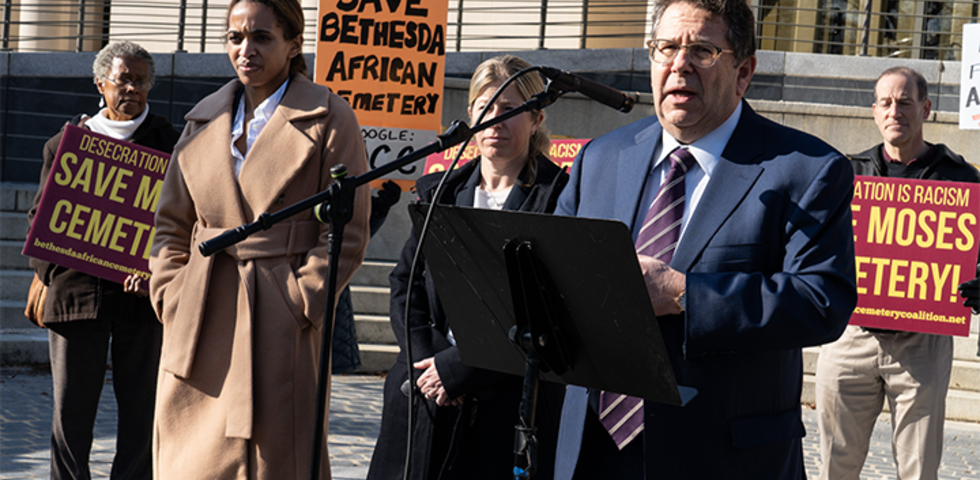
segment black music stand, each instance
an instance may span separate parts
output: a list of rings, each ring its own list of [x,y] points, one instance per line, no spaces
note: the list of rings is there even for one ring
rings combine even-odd
[[[617,221],[566,217],[529,213],[441,206],[434,210],[424,251],[441,303],[447,314],[464,364],[525,377],[525,403],[517,436],[529,428],[533,435],[533,402],[537,378],[632,395],[665,404],[683,405],[697,393],[693,388],[678,386],[642,276],[628,227]],[[417,229],[429,205],[415,204],[408,207]],[[515,455],[521,447],[519,437],[515,443]]]

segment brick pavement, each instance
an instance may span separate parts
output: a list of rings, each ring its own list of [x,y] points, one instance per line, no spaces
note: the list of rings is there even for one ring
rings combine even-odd
[[[43,370],[25,367],[0,369],[0,480],[29,480],[49,478],[50,374]],[[349,480],[365,478],[380,424],[383,387],[383,381],[379,376],[359,375],[335,376],[331,396],[331,426],[328,438],[330,458],[335,480]],[[945,449],[940,480],[980,480],[980,425],[960,422],[946,422]],[[111,387],[107,384],[103,394],[90,464],[94,478],[107,478],[114,446],[115,417],[116,409]],[[891,458],[889,418],[883,414],[877,423],[868,460],[861,480],[888,480],[896,478]],[[819,463],[816,442],[816,413],[804,407],[803,417],[808,436],[803,441],[808,476],[815,479]]]

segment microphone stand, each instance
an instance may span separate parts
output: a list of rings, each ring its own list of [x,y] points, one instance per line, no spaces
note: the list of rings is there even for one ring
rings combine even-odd
[[[330,171],[335,181],[325,190],[274,213],[263,212],[256,221],[229,230],[209,240],[199,243],[199,251],[206,257],[240,242],[254,233],[271,228],[275,224],[310,208],[315,208],[316,217],[322,222],[329,222],[331,226],[328,241],[329,258],[326,297],[319,364],[314,442],[310,476],[311,480],[318,480],[323,434],[330,346],[331,346],[337,275],[335,266],[339,260],[343,239],[344,228],[353,216],[354,195],[357,187],[368,183],[408,164],[466,141],[475,133],[530,110],[541,110],[555,102],[566,91],[550,86],[547,91],[537,94],[520,106],[471,128],[464,122],[455,121],[445,133],[437,136],[437,140],[424,147],[361,175],[348,177],[346,167],[339,163]]]
[[[561,329],[562,319],[569,318],[559,291],[555,286],[549,271],[540,260],[531,241],[512,238],[503,248],[504,257],[515,317],[515,324],[508,333],[509,339],[523,351],[525,358],[525,369],[520,408],[519,424],[515,425],[513,480],[529,480],[534,478],[538,467],[537,458],[538,443],[535,419],[539,387],[539,373],[551,371],[560,376],[572,368],[573,352],[567,339],[568,334]]]

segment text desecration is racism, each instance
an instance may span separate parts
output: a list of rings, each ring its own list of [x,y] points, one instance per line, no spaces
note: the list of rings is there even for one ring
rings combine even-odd
[[[576,156],[589,139],[552,139],[547,157],[562,169],[570,169]],[[457,145],[448,149],[443,152],[429,155],[426,160],[424,173],[427,174],[444,171],[449,166],[461,147]],[[467,145],[456,167],[456,169],[479,156],[478,146],[472,143]]]
[[[153,219],[170,159],[168,154],[91,132],[70,125],[65,131],[53,164],[24,249],[25,254],[104,278],[120,282],[132,273],[149,279],[148,261],[155,231]]]
[[[953,182],[921,181],[859,176],[855,179],[852,212],[854,219],[858,304],[851,323],[871,327],[944,334],[967,335],[969,325],[969,310],[963,306],[956,287],[962,282],[973,278],[977,259],[978,239],[978,213],[980,209],[980,186]]]

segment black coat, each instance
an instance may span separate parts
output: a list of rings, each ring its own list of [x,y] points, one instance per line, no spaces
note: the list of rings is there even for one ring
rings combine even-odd
[[[420,258],[414,279],[410,316],[413,361],[434,357],[443,384],[451,399],[465,394],[465,403],[459,407],[440,407],[418,395],[416,400],[411,479],[512,479],[514,427],[517,423],[522,389],[522,378],[463,365],[457,348],[449,343],[447,336],[449,326],[430,277],[423,268],[424,260]],[[386,378],[382,425],[368,475],[369,480],[402,479],[406,447],[408,398],[401,392],[401,386],[408,378],[405,350],[405,299],[411,262],[418,240],[413,231],[404,248],[399,262],[391,274],[391,324],[402,350]],[[568,174],[541,156],[534,184],[526,188],[517,183],[504,204],[504,210],[550,213],[554,211],[558,196],[568,180]],[[537,479],[551,479],[564,386],[542,382],[539,392],[536,421],[539,442]],[[479,158],[450,173],[437,203],[471,207],[474,193],[480,182]],[[420,202],[430,203],[442,173],[423,176],[416,184]],[[415,379],[423,372],[415,370]]]
[[[921,169],[908,169],[909,172],[916,172],[910,176],[906,175],[898,175],[902,178],[980,183],[980,172],[966,161],[963,157],[953,152],[944,144],[930,144],[933,148],[927,156],[917,160],[913,165],[921,166]],[[855,155],[849,155],[855,175],[889,177],[888,165],[882,153],[883,143]]]
[[[152,312],[148,298],[141,298],[125,293],[121,284],[106,280],[32,257],[29,263],[43,283],[49,287],[45,303],[44,324],[80,320],[92,320],[99,317],[100,309],[115,307],[117,301],[128,304],[137,303],[147,312]],[[135,131],[130,142],[170,154],[180,135],[166,118],[151,113]],[[39,187],[28,215],[28,223],[32,222],[44,190],[45,184],[51,169],[64,131],[63,127],[60,132],[45,143],[43,153],[43,165],[41,173]],[[82,120],[79,114],[68,123],[76,125]]]

